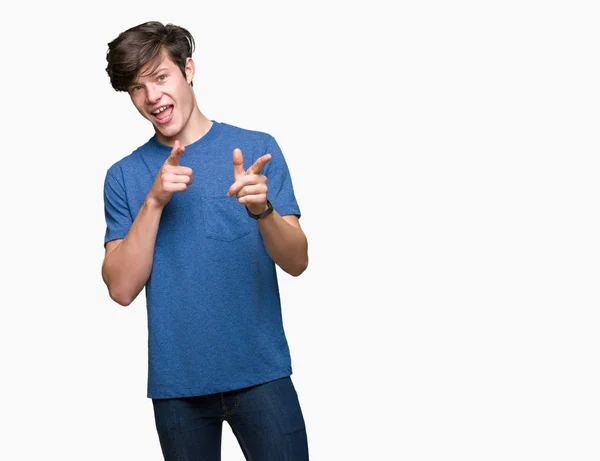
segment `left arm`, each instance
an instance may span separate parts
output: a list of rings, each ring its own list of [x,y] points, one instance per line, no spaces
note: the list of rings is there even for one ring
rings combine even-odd
[[[300,226],[299,219],[294,215],[280,216],[275,209],[271,214],[257,221],[268,254],[278,266],[287,273],[293,276],[298,276],[304,272],[308,265],[308,245],[306,236]]]
[[[287,273],[293,276],[300,276],[308,266],[308,245],[306,236],[300,226],[298,217],[294,215],[279,215],[275,209],[269,215],[258,220],[258,225],[268,254],[278,266]],[[245,205],[253,214],[258,214],[267,209],[267,178],[261,173],[262,169],[271,159],[271,154],[266,154],[259,158],[248,170],[244,171],[242,151],[236,148],[233,153],[234,173],[234,182],[228,191],[228,197],[237,196],[239,203]]]

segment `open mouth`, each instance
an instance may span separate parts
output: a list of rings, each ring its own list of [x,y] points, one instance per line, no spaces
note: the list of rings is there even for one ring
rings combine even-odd
[[[155,118],[159,124],[163,124],[167,123],[171,120],[173,113],[173,105],[165,105],[152,112],[152,114]]]

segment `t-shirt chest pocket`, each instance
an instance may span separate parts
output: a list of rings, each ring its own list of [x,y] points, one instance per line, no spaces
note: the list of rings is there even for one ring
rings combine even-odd
[[[227,192],[233,181],[233,168],[232,166],[231,179],[227,178],[212,176],[203,178],[201,192],[202,209],[205,232],[205,237],[213,239],[228,242],[233,241],[245,236],[250,233],[252,229],[256,227],[256,223],[248,216],[244,205],[239,203],[237,197],[227,197]]]
[[[202,199],[202,206],[203,218],[205,229],[205,234],[207,238],[228,242],[236,240],[250,233],[252,226],[256,227],[256,223],[248,216],[244,205],[240,204],[236,197],[229,198],[226,196],[221,197],[205,196]]]

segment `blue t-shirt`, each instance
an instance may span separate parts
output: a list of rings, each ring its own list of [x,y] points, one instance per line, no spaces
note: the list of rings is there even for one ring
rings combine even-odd
[[[174,194],[162,213],[156,240],[152,272],[146,286],[148,325],[148,398],[167,398],[196,396],[238,389],[288,376],[292,373],[290,353],[284,332],[275,264],[267,253],[256,221],[248,216],[245,207],[226,195],[233,181],[232,151],[236,148],[242,149],[245,170],[261,156],[268,152],[273,157],[262,170],[267,179],[268,197],[279,215],[300,215],[287,165],[278,144],[271,135],[213,121],[212,127],[201,139],[187,146],[179,164],[193,168],[194,180],[186,192]],[[106,175],[104,190],[106,229],[105,242],[125,238],[158,173],[171,151],[171,147],[161,145],[153,136],[149,141],[110,167]]]

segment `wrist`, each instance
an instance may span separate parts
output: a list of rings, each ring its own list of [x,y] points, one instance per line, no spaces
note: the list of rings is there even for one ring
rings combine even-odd
[[[147,209],[155,211],[162,211],[165,205],[161,203],[161,202],[151,195],[148,195],[145,200],[144,205]]]
[[[251,213],[257,215],[263,212],[269,208],[266,202],[264,204],[260,204],[257,206],[256,204],[252,204],[246,205],[246,209]]]
[[[249,216],[254,219],[257,220],[262,219],[266,217],[273,212],[273,207],[270,201],[269,202],[268,198],[262,209],[256,210],[249,208],[246,204],[246,210]]]

